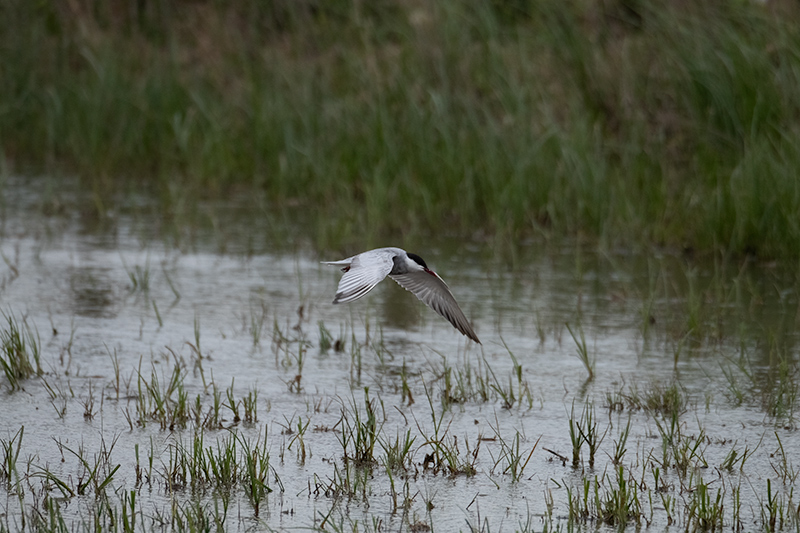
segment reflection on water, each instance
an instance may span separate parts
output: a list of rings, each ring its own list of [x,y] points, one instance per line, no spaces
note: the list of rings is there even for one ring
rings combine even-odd
[[[387,280],[356,303],[331,305],[341,273],[318,260],[360,250],[323,254],[302,245],[303,239],[271,241],[262,212],[247,205],[197,208],[203,222],[172,227],[143,196],[113,213],[113,223],[91,225],[71,211],[83,201],[77,193],[64,194],[59,210],[42,210],[36,181],[13,178],[3,190],[0,290],[3,312],[14,313],[43,331],[71,332],[42,338],[43,378],[27,380],[24,393],[10,394],[1,376],[0,438],[8,440],[25,423],[24,452],[60,466],[62,453],[51,435],[98,450],[100,440],[117,440],[113,460],[123,465],[112,482],[121,494],[136,487],[149,508],[168,508],[172,495],[135,485],[134,454],[154,453],[156,464],[171,460],[160,454],[178,439],[191,439],[192,429],[134,424],[139,409],[155,414],[159,406],[140,407],[149,390],[167,391],[177,371],[185,401],[219,406],[228,414],[219,426],[256,437],[268,432],[273,464],[285,490],[269,502],[271,527],[308,527],[331,510],[334,498],[307,492],[315,483],[333,478],[342,466],[342,411],[364,404],[365,387],[382,407],[384,438],[415,435],[409,507],[421,521],[430,518],[424,497],[433,497],[437,513],[432,525],[448,530],[474,514],[477,501],[493,523],[547,516],[549,497],[558,517],[568,513],[567,489],[617,470],[609,460],[629,418],[633,421],[627,470],[651,484],[652,464],[668,479],[665,490],[640,496],[687,498],[672,458],[662,456],[680,444],[704,443],[704,465],[694,472],[710,481],[712,469],[725,485],[734,481],[721,464],[733,445],[762,452],[748,459],[749,487],[739,485],[757,521],[766,481],[776,469],[775,450],[800,453],[794,432],[798,395],[798,279],[793,269],[747,261],[720,263],[655,252],[560,250],[542,245],[518,249],[514,265],[495,257],[485,249],[433,243],[425,258],[447,281],[485,345],[472,344],[406,290]],[[598,466],[572,469],[558,457],[571,457],[570,419],[584,405],[592,405],[607,432]],[[424,470],[435,431],[445,431],[463,454],[474,452],[478,477],[449,476]],[[411,522],[382,497],[395,491],[380,465],[370,472],[370,505],[353,500],[352,511],[368,520],[376,515],[397,530]],[[523,479],[511,482],[502,464],[501,438],[518,432],[525,452],[541,439]],[[222,392],[230,386],[240,398],[257,389],[260,422],[249,427],[235,420]],[[671,394],[681,396],[672,442],[664,437]],[[592,381],[577,355],[583,342],[596,376]],[[662,505],[649,520],[665,529],[671,521]],[[298,427],[311,423],[302,443],[312,451],[300,461]],[[216,427],[205,434],[208,443],[224,434]],[[80,465],[64,470],[65,477],[78,478]],[[239,515],[251,516],[252,508],[243,500]],[[330,346],[324,346],[322,331],[330,332]],[[436,430],[435,415],[446,419]],[[788,496],[792,483],[780,485]]]
[[[433,311],[419,304],[419,300],[412,294],[393,282],[389,277],[378,287],[382,289],[379,294],[381,317],[381,323],[388,324],[395,328],[405,331],[416,329],[422,322],[421,313]],[[431,315],[431,320],[438,315]],[[449,323],[445,322],[439,325],[446,325]],[[384,288],[383,284],[389,286]]]
[[[68,269],[68,275],[72,298],[71,312],[78,316],[93,318],[113,318],[116,314],[114,307],[118,301],[109,268],[83,267],[76,267]]]

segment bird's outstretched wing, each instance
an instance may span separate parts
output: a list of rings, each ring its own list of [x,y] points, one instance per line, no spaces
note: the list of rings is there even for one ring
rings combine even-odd
[[[445,318],[457,329],[463,334],[477,343],[481,343],[445,282],[437,274],[430,270],[390,276],[395,281],[439,314]]]
[[[351,302],[365,295],[387,276],[393,267],[392,255],[381,251],[366,252],[350,258],[349,264],[345,261],[327,262],[334,265],[343,266],[344,274],[339,283],[336,295],[333,301],[334,304]]]

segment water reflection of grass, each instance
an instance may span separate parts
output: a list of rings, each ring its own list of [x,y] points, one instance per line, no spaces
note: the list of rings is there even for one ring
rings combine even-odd
[[[774,256],[800,254],[799,198],[795,171],[799,162],[798,42],[793,36],[797,10],[766,7],[757,1],[715,5],[546,3],[449,1],[435,3],[361,2],[141,2],[128,10],[91,0],[68,3],[6,2],[2,9],[0,33],[4,50],[0,130],[15,133],[2,138],[4,168],[81,174],[95,193],[90,209],[102,215],[115,207],[114,190],[128,190],[131,177],[147,178],[161,199],[160,217],[181,226],[206,219],[195,200],[233,189],[262,200],[268,214],[278,205],[298,207],[317,222],[308,225],[314,239],[332,246],[348,240],[377,240],[388,235],[416,239],[439,227],[466,236],[496,235],[498,244],[527,236],[577,235],[608,244],[642,241],[691,249]]]

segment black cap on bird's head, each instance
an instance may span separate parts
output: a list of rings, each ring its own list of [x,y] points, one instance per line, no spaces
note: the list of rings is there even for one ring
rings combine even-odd
[[[407,253],[408,257],[415,261],[416,263],[420,265],[424,268],[426,269],[428,268],[425,262],[421,257],[416,254],[412,253]]]

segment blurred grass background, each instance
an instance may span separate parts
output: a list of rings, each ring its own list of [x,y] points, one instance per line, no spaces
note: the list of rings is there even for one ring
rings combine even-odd
[[[603,246],[652,246],[767,259],[800,257],[800,10],[798,2],[589,0],[136,0],[6,0],[0,4],[0,152],[4,173],[78,176],[95,197],[94,209],[100,217],[131,190],[153,192],[166,218],[201,200],[243,195],[260,203],[265,213],[301,213],[315,244],[327,249],[353,243],[392,244],[431,236],[508,244],[537,240],[575,239]]]

